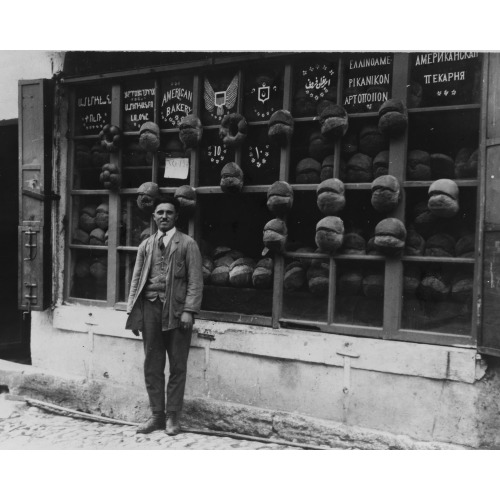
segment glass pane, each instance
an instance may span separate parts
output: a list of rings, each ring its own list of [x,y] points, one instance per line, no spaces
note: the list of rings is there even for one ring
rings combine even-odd
[[[247,139],[242,149],[242,167],[244,174],[244,185],[262,185],[271,184],[279,179],[280,154],[280,148],[268,142],[267,126],[265,127],[251,127],[248,134]]]
[[[481,55],[477,52],[439,52],[435,53],[416,53],[411,55],[411,65],[410,74],[411,84],[408,90],[408,101],[409,107],[422,107],[456,105],[470,104],[479,102],[481,79]]]
[[[333,56],[320,56],[314,55],[295,60],[293,71],[293,96],[292,115],[297,118],[300,117],[313,117],[318,115],[318,105],[323,106],[325,101],[336,103],[337,99],[338,62]]]
[[[159,177],[157,181],[160,187],[177,187],[182,185],[189,184],[189,170],[190,154],[184,150],[184,146],[180,140],[178,134],[174,132],[162,135],[161,140],[160,149],[158,152],[159,167],[158,172]],[[167,161],[172,160],[173,159],[186,159],[188,167],[182,171],[182,178],[175,178],[170,175],[170,171],[166,171],[169,177],[165,177]]]
[[[152,168],[154,153],[146,152],[140,145],[137,137],[132,137],[124,141],[122,152],[122,188],[136,188],[145,182],[152,182]]]
[[[377,111],[384,102],[391,98],[392,92],[393,54],[387,53],[365,53],[349,55],[346,57],[344,67],[343,106],[349,113],[370,112]]]
[[[477,178],[479,135],[479,110],[466,110],[466,111],[412,114],[410,117],[408,145],[407,180],[425,180],[443,178]]]
[[[282,315],[284,319],[289,319],[304,320],[318,322],[327,322],[328,316],[329,264],[329,259],[287,258],[285,261],[285,269],[283,287],[283,308]]]
[[[375,327],[380,327],[383,323],[384,273],[384,262],[353,262],[337,261],[336,306],[334,322],[343,324],[364,325]]]
[[[70,278],[70,297],[89,299],[92,300],[106,300],[107,290],[107,254],[106,250],[77,250],[73,249],[71,253]]]
[[[120,246],[139,246],[139,244],[151,234],[151,215],[146,213],[139,209],[136,196],[124,196],[121,200],[122,205],[121,214]]]
[[[462,335],[470,335],[472,322],[473,270],[473,265],[427,264],[416,265],[412,264],[404,264],[404,293],[402,317],[402,329],[410,329]]]
[[[127,302],[129,293],[131,280],[137,254],[134,252],[119,252],[119,279],[118,302]]]
[[[109,215],[108,196],[75,196],[73,199],[73,206],[71,226],[71,243],[81,245],[90,245],[107,246]]]
[[[193,102],[193,75],[174,74],[170,76],[164,77],[161,82],[160,122],[160,129],[167,129],[178,128],[181,119],[185,116],[192,114]]]
[[[75,127],[75,135],[95,135],[99,133],[105,125],[109,123],[111,119],[111,85],[101,85],[89,87],[84,86],[77,89],[76,94]]]
[[[127,84],[123,88],[123,102],[124,106],[123,117],[123,131],[138,131],[143,123],[150,121],[154,121],[155,91],[155,87],[154,80],[146,80]]]
[[[274,63],[264,65],[255,65],[245,69],[245,89],[243,105],[244,112],[243,113],[247,121],[267,121],[274,112],[283,108],[283,75],[284,71],[283,67]]]
[[[201,236],[202,240],[200,248],[204,259],[204,273],[205,289],[202,308],[206,310],[270,316],[272,312],[272,286],[273,264],[269,259],[263,259],[262,254],[263,247],[262,238],[263,227],[269,219],[269,213],[266,206],[266,194],[260,193],[234,197],[209,195],[199,196],[202,229]]]
[[[218,186],[220,183],[220,172],[225,164],[234,161],[235,156],[233,151],[227,148],[220,139],[218,130],[205,130],[203,134],[200,149],[200,157],[199,180],[201,186]]]
[[[99,141],[93,140],[77,140],[74,145],[74,155],[73,186],[74,189],[104,189],[103,185],[100,181],[101,167],[110,161],[110,156],[108,152],[101,147]]]

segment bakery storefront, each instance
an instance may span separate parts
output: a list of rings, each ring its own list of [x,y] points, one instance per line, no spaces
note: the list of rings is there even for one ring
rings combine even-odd
[[[340,429],[361,429],[407,436],[417,441],[476,446],[498,445],[499,348],[498,275],[500,244],[500,187],[497,174],[500,155],[498,55],[474,52],[394,53],[207,54],[145,67],[137,60],[121,70],[65,73],[53,81],[20,82],[21,123],[22,221],[19,235],[27,253],[21,263],[20,306],[32,311],[31,351],[34,366],[84,381],[78,389],[86,411],[137,421],[148,412],[142,374],[142,343],[124,328],[126,303],[138,244],[154,230],[149,211],[151,200],[160,193],[176,194],[183,206],[178,228],[196,238],[203,255],[205,289],[201,315],[196,319],[186,393],[186,420],[214,428],[299,439],[338,434]],[[41,132],[52,141],[35,141]]]

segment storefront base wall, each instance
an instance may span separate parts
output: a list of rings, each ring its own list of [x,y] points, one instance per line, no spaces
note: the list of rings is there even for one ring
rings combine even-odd
[[[368,429],[430,443],[439,442],[474,447],[500,447],[500,425],[498,407],[495,401],[500,401],[500,367],[492,361],[487,371],[484,362],[477,361],[475,350],[375,340],[284,329],[276,330],[248,326],[198,321],[193,337],[186,394],[185,423],[229,431],[274,436],[281,420],[289,423],[282,426],[281,438],[296,431],[314,441],[314,431],[327,424],[342,429]],[[94,308],[89,318],[89,308],[78,306],[61,306],[53,312],[32,313],[32,356],[34,369],[79,378],[86,387],[95,386],[95,395],[86,397],[92,411],[132,421],[141,421],[148,412],[142,373],[142,343],[122,328],[126,317],[122,312]],[[320,419],[317,429],[310,419]],[[198,336],[214,335],[214,341]],[[62,404],[65,398],[57,398],[54,402]],[[316,436],[316,442],[321,442],[321,436]]]

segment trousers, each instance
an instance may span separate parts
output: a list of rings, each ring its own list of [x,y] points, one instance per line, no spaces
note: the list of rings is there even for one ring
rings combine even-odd
[[[143,328],[142,333],[145,357],[144,368],[145,383],[152,412],[165,412],[165,394],[167,402],[166,407],[167,412],[175,411],[180,413],[183,403],[187,371],[187,363],[192,333],[192,329],[184,330],[177,328],[162,332],[162,314],[163,304],[158,298],[153,302],[143,298]],[[167,354],[169,362],[169,372],[168,383],[165,392],[165,371]]]

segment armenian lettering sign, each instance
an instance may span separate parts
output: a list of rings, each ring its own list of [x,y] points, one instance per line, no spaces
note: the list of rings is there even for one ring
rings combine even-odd
[[[283,73],[275,74],[276,72],[262,70],[264,71],[252,71],[253,75],[248,75],[245,85],[244,102],[244,115],[248,121],[260,121],[269,120],[270,116],[276,111],[283,108],[283,89],[282,85],[283,79]]]
[[[392,86],[393,58],[393,54],[370,53],[348,57],[344,70],[343,100],[342,104],[348,113],[377,111],[384,102],[391,98]]]
[[[312,116],[317,116],[317,104],[325,100],[333,102],[337,101],[337,67],[338,63],[335,61],[318,61],[297,63],[294,72],[294,97],[292,114],[297,117]]]
[[[409,88],[408,101],[409,107],[438,106],[455,105],[477,103],[479,98],[481,60],[479,52],[435,52],[411,54],[411,84]]]
[[[186,75],[180,75],[180,76],[164,78],[162,81],[162,89],[160,105],[160,127],[166,129],[178,127],[181,119],[185,116],[192,114],[193,106],[193,80],[192,76]]]
[[[111,117],[111,87],[94,87],[80,90],[77,94],[76,99],[75,122],[75,135],[89,135],[98,134],[102,129],[105,124],[110,123]]]
[[[123,119],[123,127],[125,131],[138,131],[143,123],[154,120],[155,90],[154,81],[147,81],[128,86],[124,88],[123,93],[124,110]]]
[[[204,125],[209,125],[220,124],[224,115],[236,112],[237,108],[237,101],[239,86],[239,82],[238,73],[235,71],[228,75],[207,75],[204,77],[203,98],[203,116],[202,121]]]

